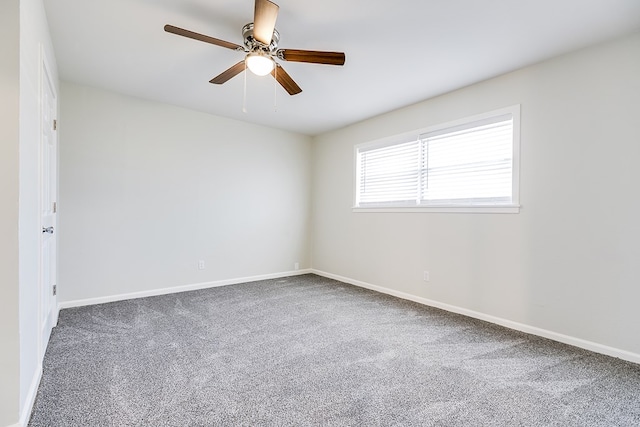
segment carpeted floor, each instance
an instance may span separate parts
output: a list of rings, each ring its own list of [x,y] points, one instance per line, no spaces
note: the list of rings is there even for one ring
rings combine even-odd
[[[44,363],[44,372],[29,426],[303,426],[308,425],[357,426],[640,426],[640,366],[377,293],[313,275],[307,275],[64,310],[50,340]]]

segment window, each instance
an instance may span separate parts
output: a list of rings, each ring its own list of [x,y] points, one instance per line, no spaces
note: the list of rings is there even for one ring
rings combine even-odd
[[[519,105],[381,141],[356,146],[356,171],[355,210],[397,210],[484,212],[518,212],[519,118]]]

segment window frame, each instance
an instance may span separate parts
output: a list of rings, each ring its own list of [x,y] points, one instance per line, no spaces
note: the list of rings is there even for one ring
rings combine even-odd
[[[353,176],[353,204],[352,211],[361,213],[372,212],[401,212],[452,213],[519,213],[521,207],[519,203],[520,197],[519,184],[520,172],[520,103],[511,106],[455,120],[376,140],[354,145]],[[476,122],[507,114],[511,114],[513,122],[512,161],[512,194],[511,203],[470,204],[466,205],[456,204],[446,204],[429,206],[421,205],[393,205],[393,203],[382,203],[378,206],[358,206],[358,194],[360,182],[360,164],[358,155],[360,150],[369,150],[419,140],[421,135],[457,128]]]

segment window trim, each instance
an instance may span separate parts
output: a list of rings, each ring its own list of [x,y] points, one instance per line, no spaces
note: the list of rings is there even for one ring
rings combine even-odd
[[[352,211],[360,213],[376,212],[383,213],[510,213],[519,213],[521,207],[520,202],[520,103],[511,106],[419,129],[367,142],[354,145],[353,176],[353,204]],[[506,204],[466,205],[467,206],[445,204],[428,206],[370,206],[358,207],[358,198],[359,171],[358,152],[363,149],[375,149],[419,139],[421,135],[447,130],[494,117],[511,114],[513,122],[512,186],[512,204]]]

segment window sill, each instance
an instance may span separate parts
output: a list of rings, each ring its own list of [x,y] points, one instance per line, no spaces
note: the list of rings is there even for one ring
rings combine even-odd
[[[428,206],[390,207],[353,207],[352,211],[356,213],[482,213],[519,214],[521,205],[497,205],[475,206],[443,205],[441,206]]]

